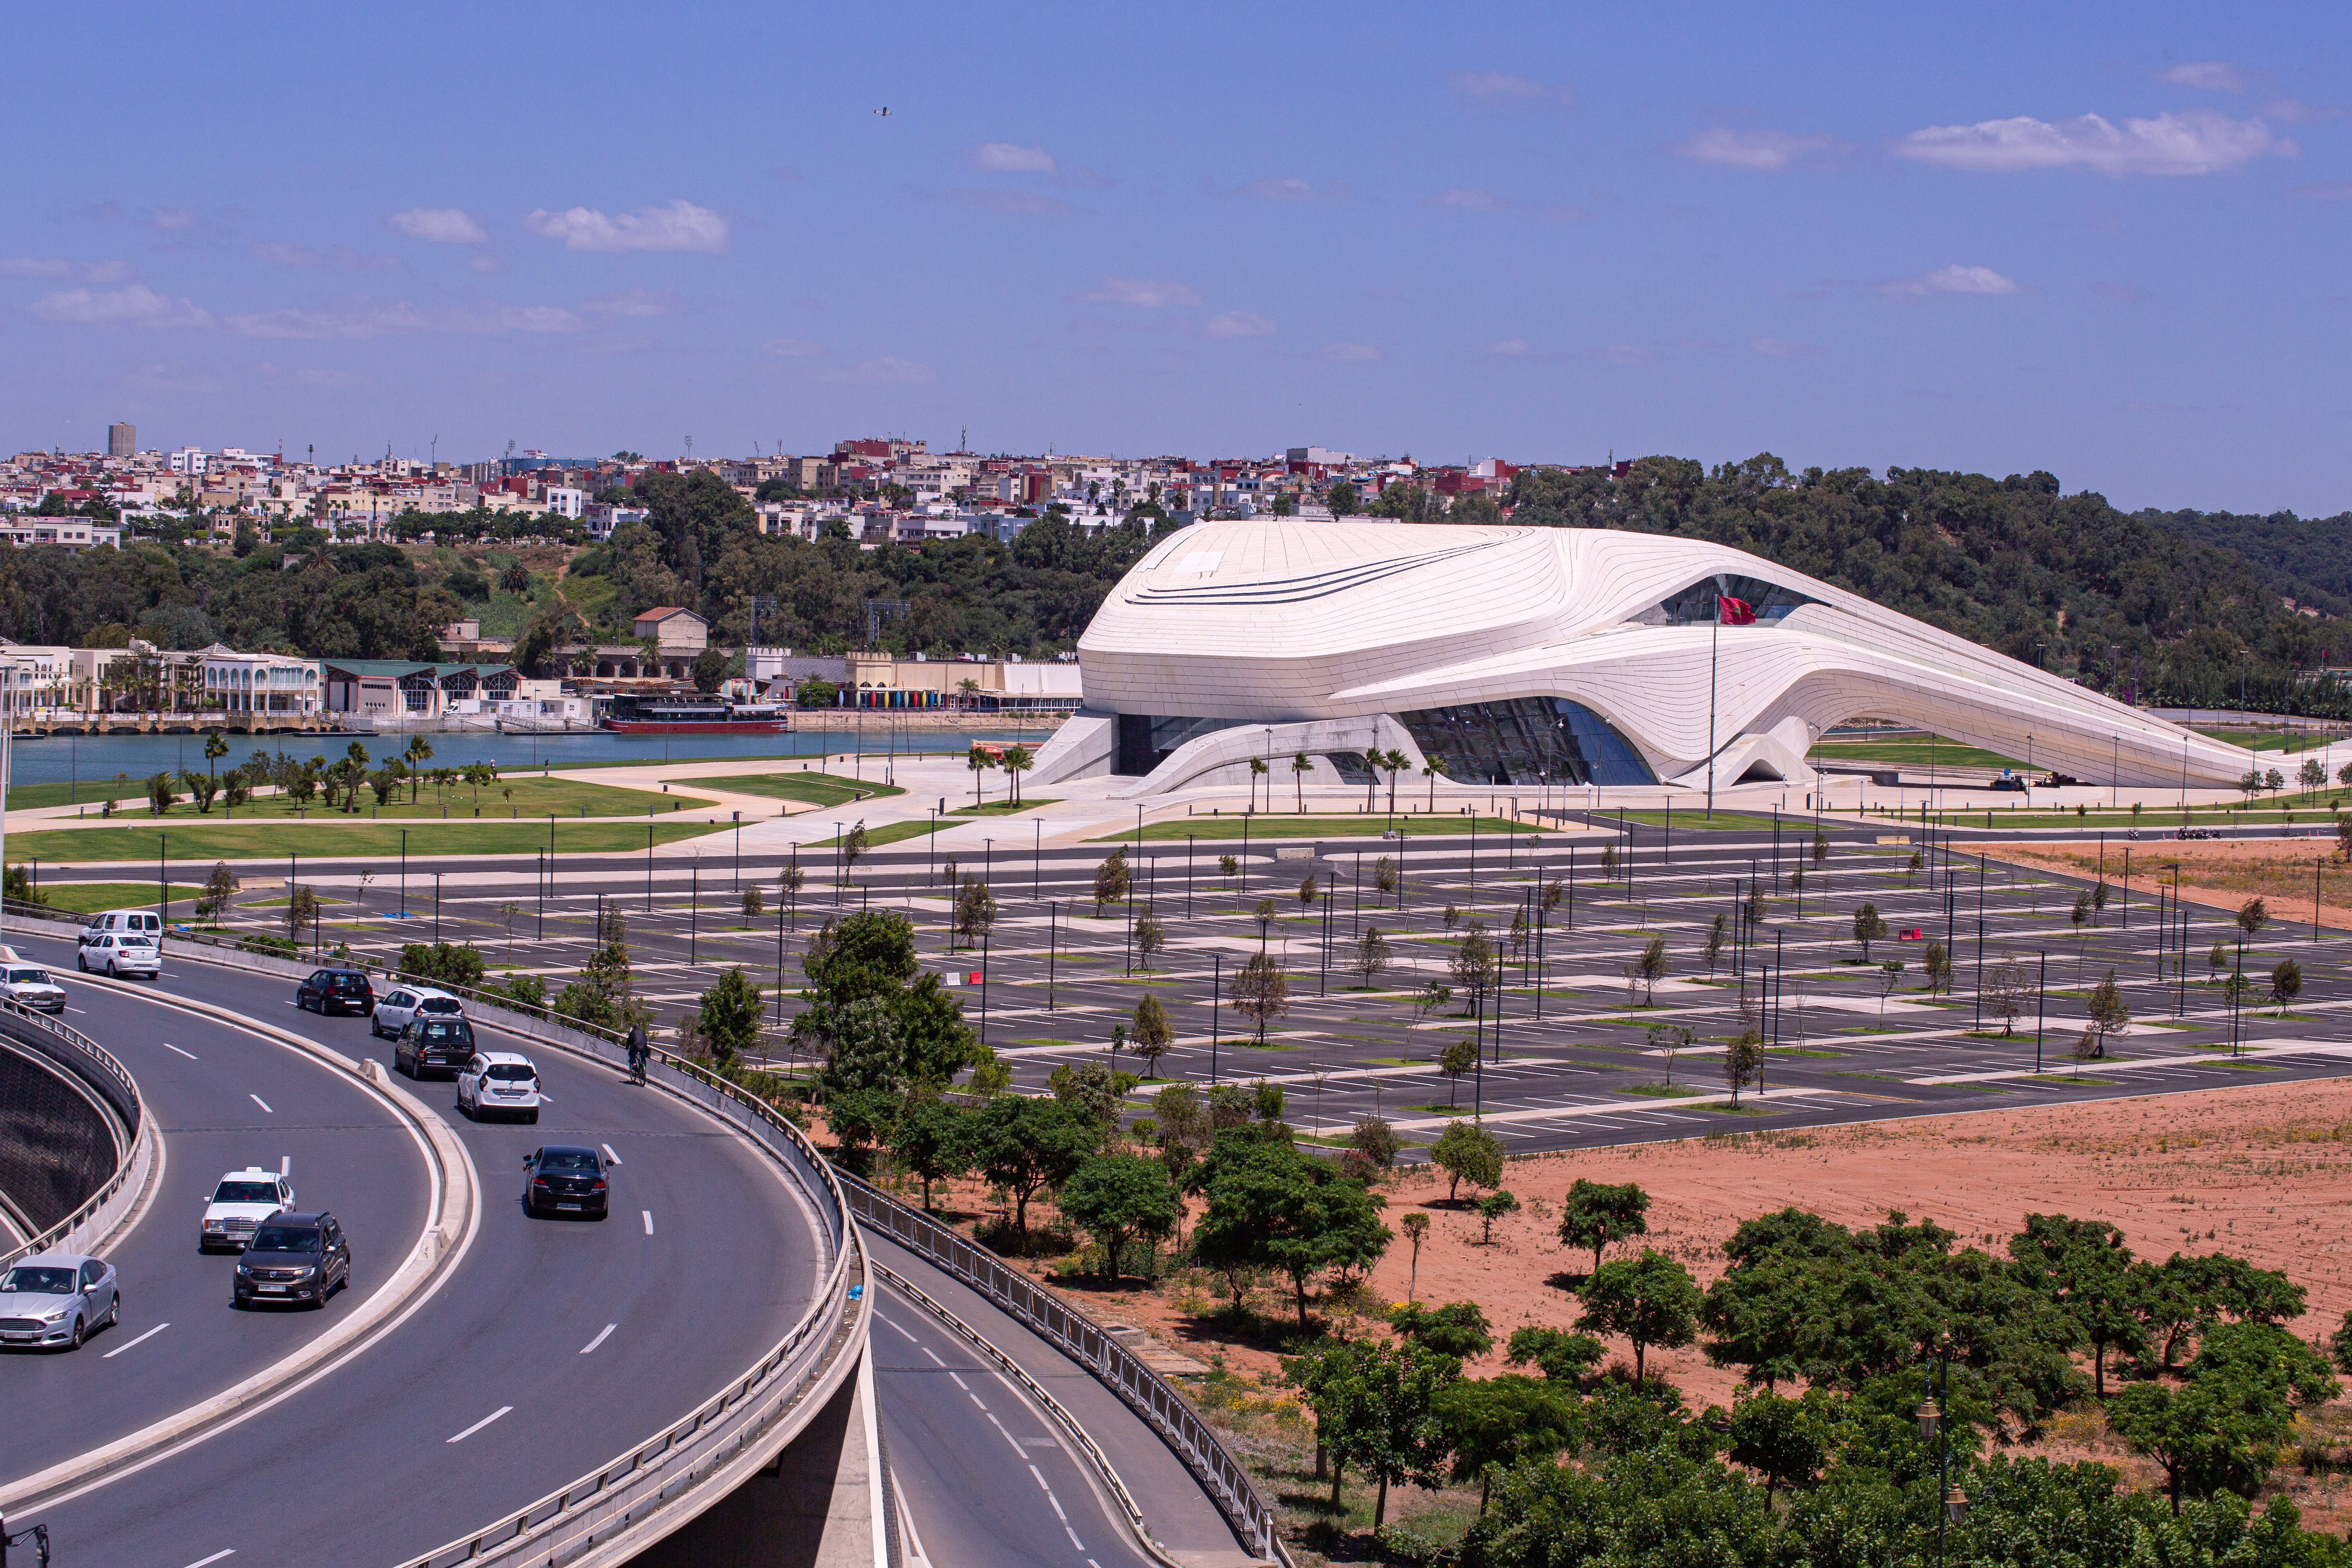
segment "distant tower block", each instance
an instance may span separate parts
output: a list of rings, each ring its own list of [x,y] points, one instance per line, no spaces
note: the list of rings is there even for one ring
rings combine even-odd
[[[129,458],[136,455],[137,447],[135,426],[128,423],[115,423],[109,426],[108,439],[108,455],[111,458]]]

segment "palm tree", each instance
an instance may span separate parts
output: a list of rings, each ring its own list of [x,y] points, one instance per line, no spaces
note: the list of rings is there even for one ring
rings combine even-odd
[[[985,770],[994,765],[994,762],[988,752],[975,744],[969,753],[967,765],[973,772],[975,779],[975,807],[984,804],[982,776]]]
[[[430,742],[421,733],[414,734],[402,754],[411,772],[412,783],[412,804],[415,801],[421,792],[422,779],[417,766],[433,756],[434,751]]]
[[[1429,793],[1428,810],[1433,814],[1434,794],[1434,783],[1441,771],[1434,761],[1426,761],[1421,770],[1429,782]]]
[[[1264,759],[1253,757],[1249,762],[1252,793],[1250,805],[1252,810],[1256,809],[1257,793],[1257,780],[1267,775],[1270,770]],[[1269,779],[1269,805],[1270,802],[1270,783]]]
[[[218,758],[226,756],[230,749],[222,731],[216,729],[207,732],[203,751],[207,762],[209,774],[215,773],[215,763]]]
[[[1291,764],[1297,794],[1297,810],[1303,816],[1303,778],[1314,766],[1306,752],[1299,752],[1295,755]]]
[[[1034,766],[1034,757],[1026,746],[1016,743],[1007,748],[1003,756],[1002,765],[1008,774],[1011,786],[1011,801],[1017,807],[1020,798],[1019,779],[1021,773]]]

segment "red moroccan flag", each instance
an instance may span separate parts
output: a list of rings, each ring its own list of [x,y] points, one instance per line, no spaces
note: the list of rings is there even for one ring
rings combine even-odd
[[[1735,626],[1753,625],[1756,621],[1756,615],[1752,605],[1739,599],[1718,595],[1719,617],[1721,624]]]

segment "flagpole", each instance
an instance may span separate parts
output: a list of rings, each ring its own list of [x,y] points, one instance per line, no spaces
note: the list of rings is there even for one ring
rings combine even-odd
[[[1714,785],[1713,769],[1717,713],[1717,650],[1719,645],[1719,631],[1722,619],[1722,599],[1719,590],[1716,594],[1717,603],[1713,608],[1710,645],[1710,698],[1706,765],[1707,771],[1706,816],[1711,823]]]

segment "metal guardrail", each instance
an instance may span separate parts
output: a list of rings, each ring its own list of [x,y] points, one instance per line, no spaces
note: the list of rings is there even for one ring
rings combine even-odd
[[[1088,1369],[1161,1436],[1202,1485],[1234,1530],[1262,1557],[1289,1565],[1293,1560],[1279,1536],[1279,1518],[1217,1435],[1174,1389],[1099,1325],[961,1234],[903,1205],[854,1176],[838,1177],[857,1220],[954,1276]]]
[[[152,1136],[144,1125],[143,1110],[135,1080],[120,1061],[94,1040],[66,1025],[6,998],[0,998],[0,1014],[13,1023],[26,1023],[58,1038],[78,1062],[96,1073],[111,1090],[105,1097],[125,1119],[124,1131],[130,1141],[118,1148],[114,1174],[69,1215],[19,1247],[0,1253],[0,1268],[52,1248],[96,1216],[142,1168],[133,1155],[142,1137]]]

